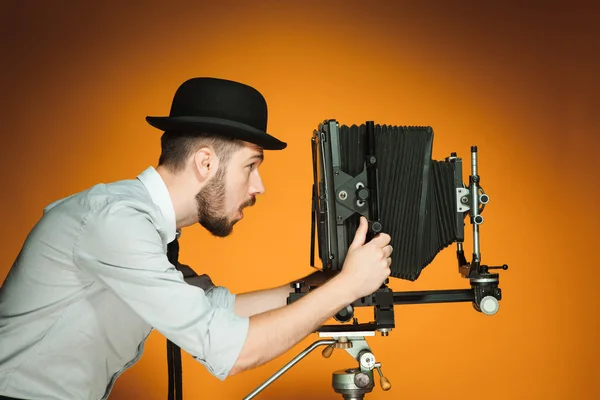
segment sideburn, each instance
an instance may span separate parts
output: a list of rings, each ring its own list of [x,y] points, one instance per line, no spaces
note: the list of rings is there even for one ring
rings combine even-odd
[[[218,170],[213,180],[206,185],[196,196],[198,211],[198,222],[213,235],[219,237],[223,237],[227,236],[231,233],[233,226],[227,218],[218,214],[224,210],[225,194],[226,190],[225,185],[226,167]]]

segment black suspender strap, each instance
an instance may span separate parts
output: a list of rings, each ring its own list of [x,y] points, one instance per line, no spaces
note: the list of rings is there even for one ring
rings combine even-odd
[[[167,357],[169,378],[168,391],[168,400],[182,400],[182,371],[181,350],[179,346],[167,339]],[[210,290],[214,285],[211,280],[206,274],[198,276],[193,269],[186,265],[179,263],[179,244],[178,240],[180,236],[180,231],[177,231],[176,238],[167,245],[167,256],[168,260],[176,269],[182,273],[184,279],[187,283],[201,288],[204,290]]]
[[[167,356],[169,380],[168,383],[168,400],[182,400],[182,374],[181,351],[178,346],[167,339]],[[167,245],[167,257],[170,263],[176,267],[180,264],[178,263],[179,247],[178,238]]]

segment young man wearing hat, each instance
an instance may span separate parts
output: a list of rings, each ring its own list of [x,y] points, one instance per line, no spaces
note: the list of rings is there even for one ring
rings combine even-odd
[[[135,179],[97,185],[47,206],[41,219],[28,236],[0,291],[0,398],[32,399],[106,399],[119,375],[140,358],[147,337],[154,328],[191,355],[219,379],[263,364],[287,351],[348,304],[380,287],[390,273],[391,254],[390,237],[384,233],[365,244],[367,225],[363,219],[350,248],[342,271],[296,302],[286,305],[290,285],[258,292],[233,295],[225,287],[215,286],[205,274],[187,283],[182,273],[167,259],[167,249],[184,227],[199,223],[214,235],[226,237],[243,217],[243,208],[253,204],[264,189],[258,170],[265,150],[283,150],[287,144],[266,133],[267,107],[262,94],[247,85],[222,79],[194,78],[183,83],[175,93],[169,117],[147,117],[148,123],[164,132],[158,166],[147,168]]]

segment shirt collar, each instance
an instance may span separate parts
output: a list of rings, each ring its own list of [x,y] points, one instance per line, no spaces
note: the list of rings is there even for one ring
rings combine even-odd
[[[160,209],[165,219],[166,224],[167,242],[168,243],[172,242],[178,235],[176,228],[176,217],[173,204],[168,190],[164,181],[157,171],[151,166],[136,177],[141,181],[148,191],[152,200]]]

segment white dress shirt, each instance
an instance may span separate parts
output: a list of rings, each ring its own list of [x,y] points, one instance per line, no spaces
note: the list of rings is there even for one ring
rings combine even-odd
[[[250,319],[237,316],[233,311],[235,296],[224,287],[214,286],[203,289],[185,282],[182,274],[166,258],[167,244],[176,238],[176,225],[174,209],[165,184],[154,168],[149,167],[135,179],[96,185],[86,190],[53,203],[45,208],[43,216],[31,231],[0,290],[0,395],[28,399],[106,399],[119,375],[141,357],[145,341],[153,328],[190,354],[219,379],[225,379],[237,358],[246,338]]]

